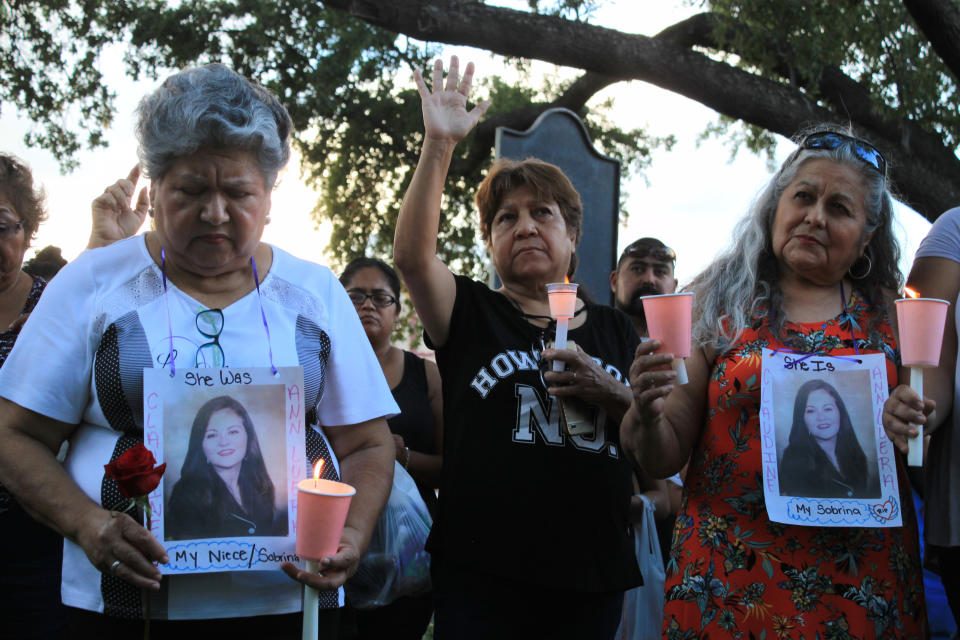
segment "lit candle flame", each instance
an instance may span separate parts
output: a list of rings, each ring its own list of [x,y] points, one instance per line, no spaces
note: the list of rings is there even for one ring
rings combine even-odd
[[[564,283],[569,284],[570,282],[569,278],[566,274],[564,277]]]
[[[919,292],[909,287],[904,286],[904,292],[908,297],[913,298],[919,298],[920,296]]]
[[[314,482],[316,486],[321,474],[322,469],[324,465],[324,461],[321,457],[316,463],[314,469]]]

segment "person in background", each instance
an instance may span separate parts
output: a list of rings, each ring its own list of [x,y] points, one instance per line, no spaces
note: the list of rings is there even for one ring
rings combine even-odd
[[[141,165],[149,179],[153,230],[85,253],[58,273],[31,317],[0,376],[0,479],[40,520],[65,536],[62,595],[69,609],[69,632],[75,637],[129,637],[141,633],[146,597],[151,597],[154,638],[211,635],[246,637],[290,637],[301,633],[302,582],[320,590],[319,620],[324,637],[335,637],[342,595],[339,588],[355,569],[390,490],[395,451],[384,419],[398,411],[348,296],[329,269],[296,258],[261,241],[276,177],[289,159],[290,117],[274,95],[226,67],[215,64],[175,72],[139,103],[137,132]],[[324,458],[323,476],[356,486],[337,553],[320,560],[320,573],[308,573],[287,562],[280,571],[162,576],[154,563],[168,561],[164,548],[134,517],[113,510],[122,500],[113,480],[105,477],[104,466],[143,440],[143,370],[175,367],[181,370],[197,367],[302,367],[307,463]],[[72,443],[62,470],[53,455],[68,437]],[[208,319],[216,308],[224,317],[219,326]]]
[[[675,636],[770,636],[772,630],[785,637],[925,637],[926,619],[916,520],[904,465],[897,459],[902,526],[886,528],[800,526],[770,521],[764,500],[760,427],[761,349],[784,349],[835,356],[869,352],[884,354],[890,386],[898,380],[893,303],[901,284],[885,160],[870,142],[824,126],[807,133],[766,186],[735,232],[731,246],[687,287],[694,293],[693,350],[686,362],[689,384],[677,385],[670,354],[652,355],[661,344],[655,340],[639,346],[630,374],[633,402],[621,427],[624,450],[654,476],[668,477],[690,460],[667,575],[664,635]]]
[[[907,436],[917,436],[918,430],[910,424],[923,424],[924,437],[930,437],[924,464],[923,495],[925,510],[926,564],[941,576],[949,605],[956,623],[960,628],[960,408],[960,367],[957,313],[960,296],[960,208],[953,208],[940,215],[919,247],[908,280],[908,285],[923,297],[949,301],[939,365],[924,370],[924,399],[920,398],[908,385],[900,385],[892,393],[885,406],[883,421],[887,434],[904,454],[908,451]]]
[[[637,240],[628,245],[621,254],[616,269],[611,272],[610,279],[611,289],[614,294],[616,307],[628,315],[641,337],[648,337],[645,315],[641,299],[644,296],[675,293],[678,283],[675,274],[676,253],[656,238],[646,237]]]
[[[610,281],[616,307],[628,315],[643,342],[649,338],[642,301],[642,296],[671,294],[677,291],[678,281],[675,276],[676,252],[657,238],[643,237],[629,244],[620,255],[616,269],[611,272]],[[683,471],[668,478],[665,484],[648,486],[643,489],[657,506],[658,531],[665,561],[668,553],[671,534],[681,498]],[[639,508],[638,501],[634,496],[633,504],[634,512]]]
[[[437,497],[435,488],[439,486],[442,463],[443,424],[441,378],[435,363],[392,345],[391,337],[401,309],[400,294],[400,280],[394,269],[380,259],[363,257],[350,261],[339,278],[359,315],[362,324],[401,412],[387,421],[393,435],[397,462],[407,470],[414,479],[431,516],[436,517]],[[357,638],[375,640],[386,638],[418,640],[423,636],[433,612],[432,592],[417,596],[401,597],[389,605],[370,609],[355,609]]]
[[[0,527],[2,531],[5,551],[0,557],[0,590],[5,594],[0,600],[0,629],[11,638],[49,638],[62,636],[66,627],[66,611],[60,601],[60,571],[63,540],[57,533],[35,521],[6,488],[0,485]],[[33,311],[47,283],[43,278],[29,275],[22,270],[23,258],[41,223],[47,216],[43,190],[35,184],[30,168],[16,157],[0,152],[0,328],[0,369],[4,365],[23,327],[23,319]]]
[[[23,268],[24,272],[32,276],[36,276],[48,281],[68,262],[62,256],[62,250],[58,247],[52,245],[48,245],[37,252],[34,257],[24,263]]]
[[[616,306],[630,318],[642,341],[649,339],[642,299],[643,296],[675,293],[678,282],[674,274],[676,254],[659,239],[644,237],[630,243],[621,254],[614,270],[610,273],[610,284]],[[637,537],[636,549],[638,562],[642,560],[643,546],[647,541],[643,518],[647,500],[653,505],[657,534],[657,542],[663,563],[667,563],[673,527],[682,492],[681,472],[666,480],[653,479],[640,472],[633,477],[635,495],[631,497],[630,519]],[[637,633],[647,621],[640,619],[657,607],[662,618],[662,584],[652,585],[645,574],[645,584],[627,593],[618,637],[627,640],[631,633]],[[655,596],[657,603],[647,605],[646,600]]]

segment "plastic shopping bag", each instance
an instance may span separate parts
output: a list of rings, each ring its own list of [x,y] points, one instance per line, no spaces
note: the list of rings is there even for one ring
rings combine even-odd
[[[345,585],[346,596],[351,606],[362,609],[384,606],[403,596],[412,596],[422,594],[431,588],[429,565],[429,554],[423,549],[432,524],[432,519],[413,479],[399,463],[395,463],[393,485],[388,502],[374,530],[369,547],[361,558],[356,572]]]
[[[625,592],[620,626],[616,635],[616,640],[644,640],[661,638],[661,631],[663,622],[665,573],[654,516],[654,505],[646,496],[640,495],[644,505],[643,520],[640,527],[635,531],[635,550],[638,563],[644,581],[643,585]]]

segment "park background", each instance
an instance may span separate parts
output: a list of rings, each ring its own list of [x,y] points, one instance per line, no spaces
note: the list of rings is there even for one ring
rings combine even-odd
[[[591,105],[610,99],[614,104],[607,117],[623,129],[645,127],[650,136],[675,136],[676,142],[672,149],[655,148],[650,166],[621,183],[628,218],[619,228],[618,254],[630,241],[642,236],[659,237],[679,254],[676,267],[681,286],[690,280],[727,244],[733,227],[774,169],[767,159],[737,147],[727,138],[702,135],[717,119],[717,113],[695,101],[640,81],[617,82],[593,97]],[[77,153],[78,168],[64,176],[51,152],[24,146],[23,136],[33,126],[23,114],[9,107],[0,114],[4,150],[24,158],[47,191],[50,218],[40,229],[28,256],[47,245],[61,246],[65,259],[72,260],[84,249],[90,227],[90,202],[117,179],[124,177],[137,161],[133,111],[141,97],[159,84],[154,80],[134,81],[125,73],[119,47],[114,46],[100,61],[101,71],[116,92],[116,118],[105,134],[109,147]],[[300,156],[295,152],[274,193],[271,219],[263,239],[302,258],[330,265],[336,271],[344,262],[328,252],[330,224],[319,224],[310,214],[320,196],[306,185],[300,171]],[[703,9],[691,2],[640,2],[620,0],[601,4],[590,17],[593,24],[650,35]],[[928,230],[931,223],[903,205],[897,207],[897,231],[904,250],[900,268],[907,274],[917,246]],[[507,78],[517,74],[502,58],[478,49],[446,46],[443,50],[445,60],[452,54],[476,63],[478,76],[500,74]],[[574,71],[535,61],[532,65],[534,73],[552,79],[572,77]],[[789,140],[779,137],[772,163],[779,165],[795,147]],[[159,71],[160,79],[170,72]]]

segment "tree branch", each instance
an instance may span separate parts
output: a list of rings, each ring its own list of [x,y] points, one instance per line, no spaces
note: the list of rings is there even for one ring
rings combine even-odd
[[[496,114],[485,119],[478,125],[467,157],[456,164],[454,168],[456,172],[464,175],[474,170],[487,159],[494,144],[496,129],[502,126],[517,130],[525,130],[531,126],[539,115],[551,108],[562,107],[578,113],[594,95],[609,85],[621,79],[593,72],[587,72],[575,81],[554,101],[547,103],[535,103],[523,108],[506,113]]]
[[[951,71],[956,79],[960,80],[960,11],[955,2],[948,0],[904,0],[903,4],[917,23],[922,33],[929,39],[934,50]]]
[[[557,18],[476,3],[452,3],[446,0],[324,0],[326,5],[346,11],[373,24],[423,40],[480,47],[498,54],[538,59],[617,78],[642,80],[700,102],[723,114],[789,137],[811,123],[850,120],[855,129],[876,143],[890,160],[892,176],[910,205],[930,219],[960,201],[960,163],[935,135],[923,132],[909,122],[882,110],[877,114],[878,105],[863,96],[842,77],[826,70],[821,79],[821,91],[834,108],[824,108],[800,89],[741,70],[690,49],[705,33],[707,18],[693,18],[652,38]]]

